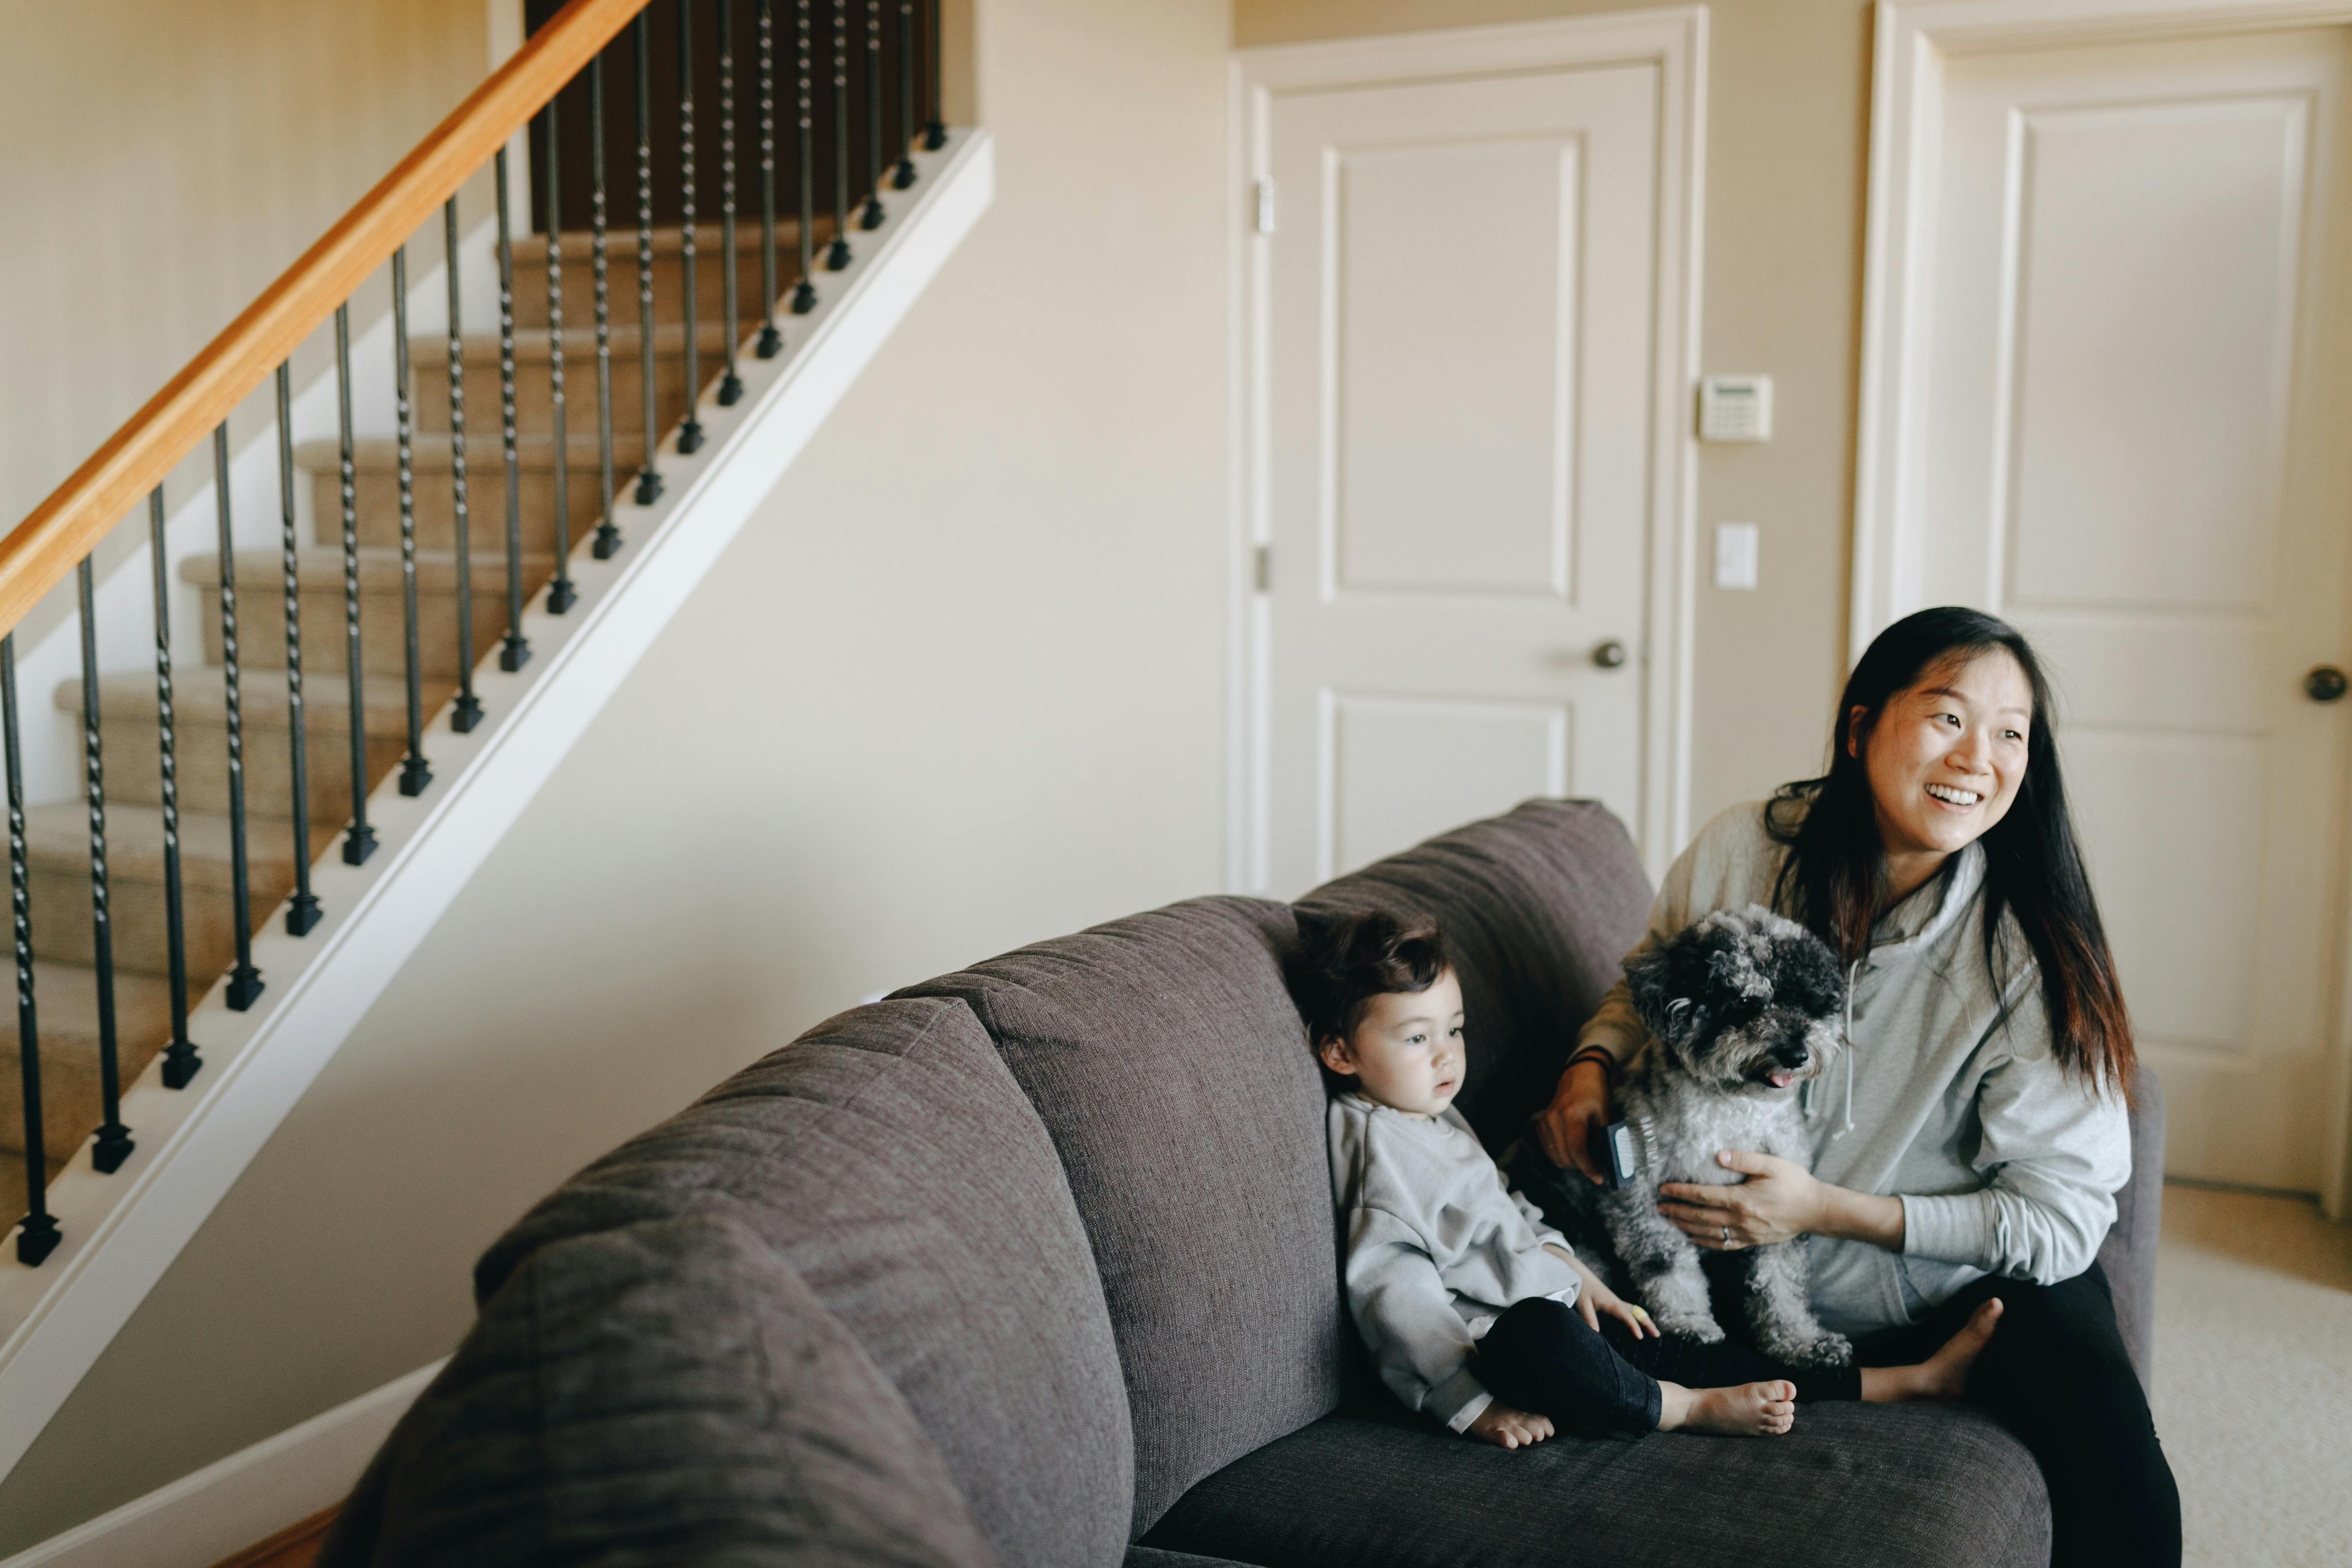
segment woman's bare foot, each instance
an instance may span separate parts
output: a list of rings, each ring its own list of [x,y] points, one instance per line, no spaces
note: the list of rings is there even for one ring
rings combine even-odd
[[[1901,1367],[1862,1369],[1864,1402],[1960,1401],[1964,1397],[1969,1373],[1991,1337],[2004,1307],[1996,1298],[1981,1304],[1963,1327],[1926,1362]]]
[[[1695,1389],[1661,1380],[1662,1411],[1658,1430],[1688,1430],[1728,1436],[1761,1436],[1783,1435],[1792,1428],[1794,1416],[1794,1385],[1785,1381],[1765,1381],[1733,1386]]]

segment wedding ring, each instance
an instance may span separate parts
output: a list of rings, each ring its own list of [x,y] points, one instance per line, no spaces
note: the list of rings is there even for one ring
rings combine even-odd
[[[1731,1238],[1728,1226],[1724,1226],[1721,1229],[1721,1242],[1727,1247]]]

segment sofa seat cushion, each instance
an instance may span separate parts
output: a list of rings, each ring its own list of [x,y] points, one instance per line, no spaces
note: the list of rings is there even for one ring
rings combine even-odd
[[[1296,930],[1286,906],[1217,897],[1191,901],[1015,952],[913,988],[908,994],[952,996],[970,1005],[993,1037],[1058,1148],[1099,1269],[1131,1405],[1135,1448],[1134,1530],[1139,1533],[1194,1480],[1336,1408],[1342,1383],[1342,1312],[1324,1125],[1325,1096],[1281,967]]]
[[[2050,1544],[2047,1496],[2032,1458],[1989,1418],[1970,1409],[1842,1405],[1805,1406],[1791,1436],[1765,1441],[1658,1434],[1635,1441],[1558,1439],[1511,1452],[1412,1420],[1334,1415],[1248,1456],[1195,1487],[1163,1517],[1146,1543],[1283,1568],[2043,1568]]]
[[[548,1245],[632,1224],[687,1215],[725,1215],[757,1235],[846,1329],[908,1403],[1001,1559],[1028,1568],[1111,1568],[1129,1538],[1133,1452],[1118,1357],[1087,1242],[1051,1139],[980,1023],[960,1001],[934,999],[879,1003],[835,1016],[722,1084],[692,1107],[594,1163],[542,1202],[487,1253],[477,1269],[477,1299],[494,1300],[510,1273]]]
[[[1466,1080],[1456,1103],[1491,1151],[1500,1152],[1550,1099],[1577,1032],[1622,974],[1622,959],[1645,930],[1653,889],[1623,824],[1596,802],[1538,799],[1507,814],[1456,829],[1326,884],[1299,900],[1305,910],[1349,910],[1375,907],[1417,910],[1435,917],[1445,935],[1464,992],[1469,1046]]]
[[[320,1560],[328,1568],[645,1568],[656,1564],[724,1568],[887,1563],[907,1568],[993,1568],[996,1563],[931,1441],[854,1337],[748,1227],[723,1216],[690,1216],[648,1222],[548,1245],[512,1270],[458,1352],[408,1412],[354,1492]]]

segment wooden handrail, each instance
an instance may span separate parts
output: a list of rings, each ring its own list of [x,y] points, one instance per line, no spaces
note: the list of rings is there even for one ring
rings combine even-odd
[[[354,291],[649,2],[646,0],[572,0],[478,88],[0,543],[0,633],[12,628],[202,440]]]

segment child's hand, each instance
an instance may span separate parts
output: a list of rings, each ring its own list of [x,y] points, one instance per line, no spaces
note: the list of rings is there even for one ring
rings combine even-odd
[[[1530,1446],[1554,1436],[1553,1425],[1549,1417],[1520,1411],[1495,1400],[1471,1423],[1467,1430],[1470,1435],[1510,1449]]]
[[[1570,1258],[1581,1282],[1575,1307],[1589,1327],[1598,1331],[1601,1315],[1609,1315],[1625,1324],[1635,1339],[1661,1337],[1661,1331],[1645,1310],[1617,1296],[1578,1259]]]

